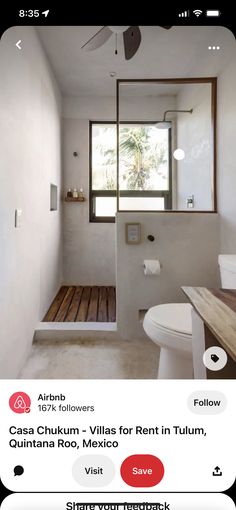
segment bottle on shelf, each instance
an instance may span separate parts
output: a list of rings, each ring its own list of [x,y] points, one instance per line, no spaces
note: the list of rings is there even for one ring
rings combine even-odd
[[[73,198],[78,198],[79,194],[78,195],[78,191],[75,187],[73,190]]]
[[[69,188],[67,192],[67,198],[72,198],[73,197],[72,190]]]
[[[83,188],[80,188],[79,191],[78,196],[81,201],[84,201],[85,199],[84,195]]]

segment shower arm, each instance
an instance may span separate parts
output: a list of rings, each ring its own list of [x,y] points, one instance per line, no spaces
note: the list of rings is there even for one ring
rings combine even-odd
[[[193,113],[193,109],[189,109],[191,110],[168,110],[164,112],[164,115],[163,122],[167,121],[166,120],[166,115],[169,113],[191,113],[191,114]]]

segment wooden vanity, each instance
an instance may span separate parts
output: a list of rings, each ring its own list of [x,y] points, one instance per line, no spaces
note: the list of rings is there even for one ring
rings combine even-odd
[[[183,286],[182,290],[188,298],[193,307],[192,315],[193,335],[193,353],[194,379],[229,379],[236,378],[236,290],[215,289],[200,287],[189,287]],[[207,370],[202,361],[202,357],[206,349],[213,346],[218,346],[222,348],[226,351],[228,358],[226,366],[222,369],[218,371]]]

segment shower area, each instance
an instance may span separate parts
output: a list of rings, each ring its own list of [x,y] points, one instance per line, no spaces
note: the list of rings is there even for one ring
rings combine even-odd
[[[63,195],[60,200],[63,222],[63,249],[61,254],[63,270],[62,285],[54,297],[42,321],[43,327],[52,323],[55,329],[59,324],[80,329],[84,324],[86,328],[117,328],[117,304],[122,286],[132,265],[131,257],[129,267],[117,268],[117,252],[123,248],[117,240],[116,224],[117,214],[125,213],[131,225],[134,215],[147,213],[215,211],[214,178],[214,161],[211,149],[213,108],[216,95],[215,78],[184,78],[180,79],[136,80],[116,80],[116,94],[112,97],[75,98],[64,105],[63,131]],[[128,244],[124,227],[122,243]],[[147,242],[142,231],[139,243]],[[126,303],[122,301],[120,308],[126,308]]]
[[[106,166],[108,160],[103,157],[102,145],[104,140],[95,136],[90,127],[90,118],[103,119],[105,98],[102,102],[98,97],[92,105],[91,97],[77,98],[73,99],[73,116],[65,100],[62,122],[62,195],[58,199],[62,220],[61,247],[58,247],[58,256],[61,260],[62,271],[61,284],[49,302],[48,309],[44,311],[43,318],[37,329],[47,330],[69,331],[82,329],[89,330],[116,330],[116,263],[115,240],[115,218],[101,217],[100,213],[102,200],[101,193],[97,205],[97,217],[91,217],[91,207],[95,206],[92,191],[94,187],[106,187],[106,181],[98,180],[97,176],[102,175],[105,167],[105,174],[109,174],[111,168]]]

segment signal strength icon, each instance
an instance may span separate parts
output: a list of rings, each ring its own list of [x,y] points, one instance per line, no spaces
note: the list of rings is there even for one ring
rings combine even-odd
[[[185,11],[178,14],[180,15],[177,16],[182,17],[189,17],[189,11]]]
[[[195,14],[195,16],[199,17],[202,13],[204,11],[199,10],[195,10],[194,9],[193,14]]]

